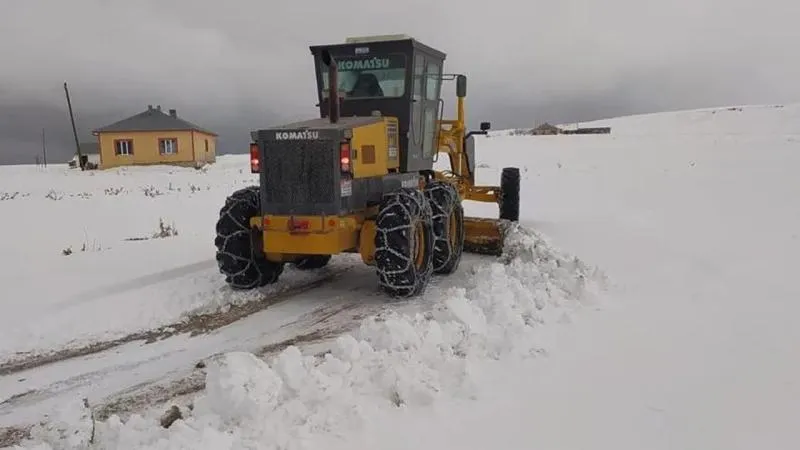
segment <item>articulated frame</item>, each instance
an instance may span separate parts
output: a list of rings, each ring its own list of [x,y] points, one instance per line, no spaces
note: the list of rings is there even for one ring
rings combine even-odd
[[[451,167],[450,171],[435,171],[436,179],[452,182],[457,187],[462,199],[484,202],[498,202],[499,196],[499,186],[475,186],[475,173],[470,168],[467,153],[464,148],[466,133],[464,106],[464,97],[457,97],[457,118],[453,120],[439,120],[438,147],[439,152],[448,154]]]

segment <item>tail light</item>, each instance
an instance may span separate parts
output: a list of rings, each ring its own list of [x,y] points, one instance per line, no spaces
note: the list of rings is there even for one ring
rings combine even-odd
[[[260,173],[260,161],[258,143],[250,143],[250,157],[251,173]]]
[[[341,172],[346,173],[352,174],[352,167],[351,154],[350,143],[346,141],[342,141],[340,145],[340,162]]]
[[[307,219],[299,220],[293,217],[290,217],[288,225],[290,232],[299,232],[308,231],[310,227],[310,220]]]

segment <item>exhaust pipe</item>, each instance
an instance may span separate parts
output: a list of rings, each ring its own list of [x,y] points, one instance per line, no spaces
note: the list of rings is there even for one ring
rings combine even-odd
[[[329,103],[329,119],[330,123],[336,123],[339,121],[340,113],[340,102],[338,90],[338,67],[336,62],[328,50],[323,50],[322,55],[321,53],[322,62],[328,66]]]

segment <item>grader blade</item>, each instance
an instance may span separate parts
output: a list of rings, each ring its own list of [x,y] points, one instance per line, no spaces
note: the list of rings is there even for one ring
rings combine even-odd
[[[485,255],[501,256],[503,253],[508,221],[497,219],[470,217],[464,217],[464,224],[465,237],[463,250],[466,252]]]

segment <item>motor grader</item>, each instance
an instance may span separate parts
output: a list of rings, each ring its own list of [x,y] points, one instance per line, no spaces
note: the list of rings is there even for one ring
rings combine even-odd
[[[479,131],[466,132],[465,117],[466,76],[443,73],[444,54],[406,35],[349,38],[342,44],[310,46],[314,62],[320,118],[251,131],[251,172],[259,174],[260,185],[237,190],[225,202],[216,225],[216,257],[220,271],[233,289],[251,289],[276,282],[287,264],[302,270],[323,268],[338,253],[359,253],[364,263],[375,267],[380,288],[392,297],[408,297],[422,294],[433,275],[447,275],[457,270],[463,251],[493,255],[501,255],[506,224],[518,220],[520,183],[518,168],[503,168],[500,186],[477,186],[475,180],[474,134],[486,134],[491,125],[482,122]],[[498,203],[499,219],[464,217],[463,200]],[[442,82],[456,80],[456,119],[443,120]],[[433,166],[442,152],[449,157],[450,171],[436,171]]]

